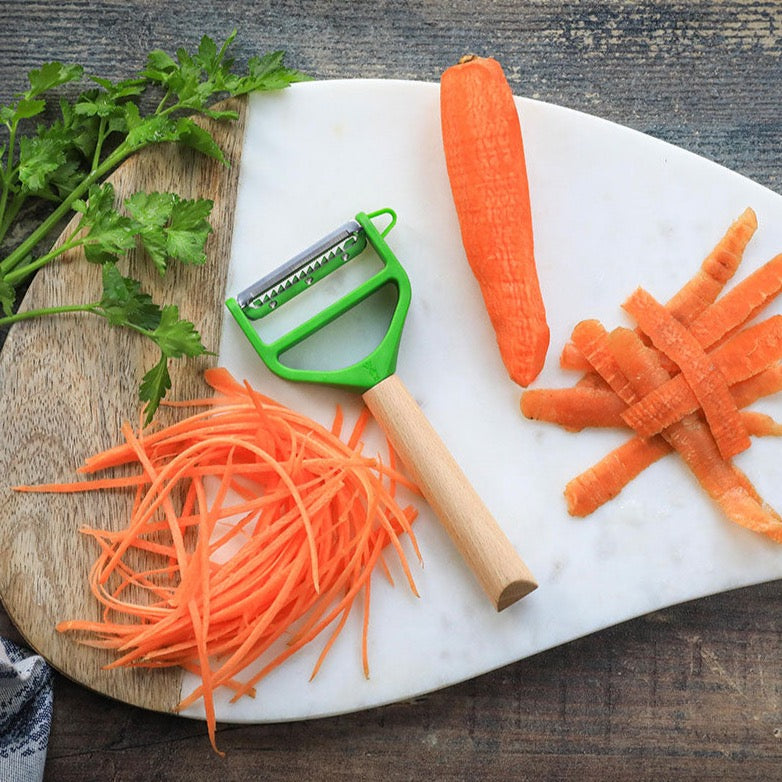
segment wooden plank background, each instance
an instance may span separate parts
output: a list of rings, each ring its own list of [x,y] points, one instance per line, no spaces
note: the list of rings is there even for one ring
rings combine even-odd
[[[223,761],[212,754],[201,723],[144,711],[99,697],[59,676],[56,681],[55,713],[46,772],[47,780],[320,780],[600,780],[689,779],[771,780],[782,778],[782,664],[779,605],[782,583],[773,583],[701,600],[649,615],[421,699],[352,715],[303,723],[221,727],[218,743],[229,753]],[[233,55],[240,61],[271,49],[286,49],[289,63],[319,78],[368,77],[437,80],[441,71],[466,51],[494,55],[504,63],[515,92],[602,116],[680,145],[780,191],[782,140],[780,112],[782,3],[774,2],[527,2],[462,0],[370,3],[318,0],[167,2],[160,0],[3,0],[0,6],[0,104],[25,87],[25,72],[49,59],[80,62],[92,73],[112,78],[125,78],[142,66],[147,50],[195,46],[202,33],[221,40],[235,27],[239,32]],[[7,616],[0,611],[0,634],[16,637]]]

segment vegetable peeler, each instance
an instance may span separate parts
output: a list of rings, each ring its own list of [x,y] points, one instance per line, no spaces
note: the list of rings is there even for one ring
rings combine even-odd
[[[327,384],[359,392],[463,558],[498,611],[508,607],[536,588],[537,582],[395,371],[402,332],[411,299],[411,285],[407,274],[385,239],[398,220],[394,210],[386,208],[368,214],[362,212],[229,300],[225,304],[258,354],[270,370],[286,380]],[[364,358],[341,369],[319,370],[291,366],[282,362],[285,353],[388,285],[394,290],[397,299],[385,335]],[[269,340],[262,339],[254,322],[261,320],[320,280],[357,258],[371,246],[382,264],[380,270],[284,334]],[[381,217],[387,221],[382,230],[375,224]]]

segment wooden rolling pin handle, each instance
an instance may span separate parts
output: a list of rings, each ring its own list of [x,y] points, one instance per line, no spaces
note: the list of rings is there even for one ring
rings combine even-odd
[[[368,407],[386,433],[423,495],[435,512],[463,558],[499,612],[537,588],[536,581],[453,457],[397,375],[392,375],[364,393],[363,397]]]

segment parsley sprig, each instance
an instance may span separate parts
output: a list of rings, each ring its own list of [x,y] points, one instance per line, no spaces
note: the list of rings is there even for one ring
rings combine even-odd
[[[230,121],[238,117],[235,111],[212,108],[217,99],[280,89],[307,77],[283,64],[283,51],[249,59],[244,73],[236,73],[228,51],[236,36],[234,31],[220,47],[205,35],[194,53],[181,48],[172,56],[161,50],[152,51],[139,75],[116,82],[85,73],[83,66],[50,62],[28,73],[29,87],[8,105],[0,105],[0,127],[7,131],[0,139],[0,245],[5,241],[24,207],[37,201],[52,204],[47,216],[0,261],[0,327],[25,319],[67,312],[85,312],[105,318],[111,325],[130,329],[153,341],[160,350],[160,359],[142,378],[138,392],[149,423],[170,386],[169,360],[208,353],[193,323],[181,318],[176,304],[157,305],[142,289],[141,283],[120,273],[118,262],[130,251],[140,246],[161,275],[173,263],[204,264],[212,202],[206,199],[185,200],[174,193],[134,193],[118,206],[113,187],[104,180],[119,164],[144,147],[163,142],[176,142],[224,163],[224,153],[210,133],[194,120],[198,116]],[[64,253],[79,247],[88,261],[102,266],[103,291],[100,301],[16,312],[19,294],[35,272]],[[59,95],[56,120],[42,121],[62,86],[86,80],[90,83],[73,101]],[[70,234],[53,249],[39,249],[55,228],[74,213],[78,217]],[[36,123],[31,132],[23,132],[32,123]]]

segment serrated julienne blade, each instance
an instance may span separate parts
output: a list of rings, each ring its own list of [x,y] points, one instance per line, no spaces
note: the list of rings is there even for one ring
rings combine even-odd
[[[236,302],[245,310],[248,317],[254,320],[263,317],[310,285],[339,268],[364,249],[366,241],[362,227],[356,220],[350,220],[292,258],[269,274],[261,278],[236,296]]]

